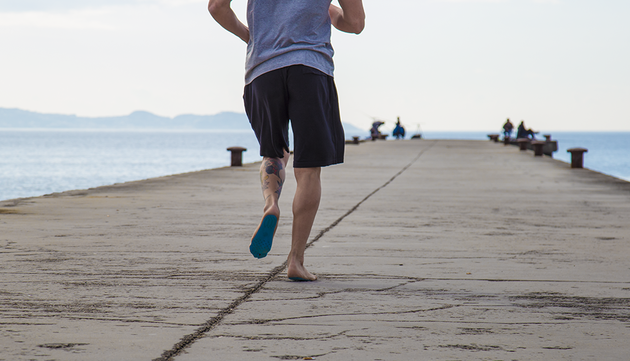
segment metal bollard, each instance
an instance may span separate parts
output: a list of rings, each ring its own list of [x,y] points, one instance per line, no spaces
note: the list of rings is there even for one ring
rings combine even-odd
[[[581,148],[577,147],[579,148],[572,148],[567,150],[567,152],[571,153],[571,168],[583,168],[583,153],[589,151],[585,148]]]
[[[226,149],[231,152],[231,165],[232,167],[237,166],[242,166],[242,152],[246,151],[247,149],[242,147],[234,146],[236,147],[231,147]]]
[[[543,156],[543,149],[546,143],[545,141],[534,141],[531,143],[534,149],[534,156]]]
[[[489,134],[487,135],[490,141],[498,142],[498,140],[500,135],[498,134]]]
[[[521,138],[517,139],[518,144],[521,151],[526,151],[530,142],[530,139],[526,138]]]
[[[553,157],[553,152],[556,152],[558,149],[558,142],[554,140],[551,139],[551,134],[547,134],[543,136],[546,138],[545,143],[543,147],[543,154],[548,156]]]
[[[357,144],[357,146],[360,142],[359,141],[359,136],[353,136],[353,144]]]

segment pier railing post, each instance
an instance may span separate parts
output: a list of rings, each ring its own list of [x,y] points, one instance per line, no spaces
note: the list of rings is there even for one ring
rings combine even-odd
[[[530,139],[526,138],[521,138],[517,139],[517,142],[521,151],[526,151],[530,142]]]
[[[237,166],[242,166],[242,153],[247,150],[246,148],[235,146],[236,147],[231,147],[226,149],[231,152],[231,165],[232,167]]]
[[[583,168],[583,153],[589,151],[585,148],[581,148],[577,147],[579,148],[572,148],[567,150],[567,152],[571,153],[571,168]]]
[[[545,139],[545,144],[543,147],[543,154],[548,156],[553,157],[553,152],[557,151],[558,149],[558,142],[554,140],[551,139],[551,135],[549,134],[545,134],[544,136],[546,140]]]
[[[544,141],[532,141],[532,145],[534,150],[534,156],[543,156],[543,147],[545,146],[546,142]]]

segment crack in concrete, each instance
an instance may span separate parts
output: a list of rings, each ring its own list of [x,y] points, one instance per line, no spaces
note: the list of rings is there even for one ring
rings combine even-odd
[[[308,315],[292,317],[272,319],[262,320],[264,319],[256,319],[249,322],[245,322],[237,323],[241,325],[248,324],[264,324],[272,322],[281,322],[291,320],[298,320],[325,317],[354,316],[364,316],[387,315],[397,315],[418,313],[435,311],[448,309],[456,307],[461,307],[458,305],[444,305],[444,306],[426,309],[419,309],[400,311],[378,312],[368,312],[346,313],[328,313],[312,315]]]
[[[360,280],[406,280],[415,282],[424,281],[430,278],[424,278],[411,276],[397,275],[375,274],[366,273],[362,274],[334,274],[330,273],[326,274],[319,273],[318,276],[322,274],[322,278],[329,279],[334,279],[351,280],[355,279]]]
[[[250,302],[265,302],[286,301],[293,301],[300,300],[298,301],[320,299],[327,295],[332,295],[342,293],[344,293],[344,290],[340,290],[338,291],[320,292],[313,296],[302,297],[280,298],[269,298],[261,300],[253,300]]]
[[[161,356],[152,361],[167,361],[171,360],[181,352],[213,329],[228,315],[232,314],[236,308],[249,299],[254,294],[261,290],[265,285],[283,271],[287,266],[287,260],[280,265],[271,270],[265,277],[250,288],[245,290],[244,294],[236,299],[214,317],[207,321],[193,333],[185,336],[169,350],[164,351]],[[422,149],[418,155],[385,183],[370,193],[344,214],[319,233],[306,245],[306,249],[323,237],[324,235],[335,227],[348,216],[358,209],[367,200],[382,189],[386,187],[416,162],[423,154],[434,146],[437,142],[433,141],[427,148]]]
[[[523,308],[550,309],[550,310],[559,309],[560,317],[555,319],[563,319],[579,317],[591,318],[605,320],[617,320],[623,322],[630,322],[630,298],[624,298],[608,297],[604,298],[571,296],[559,293],[532,293],[524,295],[510,297],[510,300],[518,306]]]
[[[316,354],[308,356],[290,355],[275,356],[271,356],[271,357],[276,358],[283,360],[313,360],[318,357],[322,357],[332,353],[334,352],[328,352],[330,353]]]
[[[409,281],[400,284],[389,287],[374,290],[374,292],[384,292],[393,290],[400,287],[408,285],[419,281]]]
[[[128,319],[116,317],[96,317],[74,316],[63,314],[51,314],[43,315],[25,314],[17,314],[13,315],[9,314],[5,314],[6,318],[23,319],[30,319],[34,318],[45,319],[57,319],[61,318],[66,320],[79,321],[85,320],[90,321],[103,321],[108,322],[131,323],[138,323],[159,326],[182,326],[186,327],[195,326],[201,326],[197,323],[191,323],[171,322],[158,320],[140,319]],[[21,322],[17,321],[15,322],[0,322],[0,325],[53,325],[58,324],[55,322],[50,323],[46,322]]]
[[[82,346],[89,345],[88,343],[51,343],[47,344],[44,344],[38,345],[38,347],[52,349],[63,349],[65,350],[72,349],[78,346]]]
[[[257,340],[262,340],[266,341],[271,340],[277,340],[281,341],[284,340],[303,341],[324,340],[336,338],[340,336],[345,336],[348,331],[349,330],[345,330],[335,334],[308,337],[286,336],[254,336],[234,335],[230,335],[224,334],[212,336],[211,338],[232,338],[236,339]]]
[[[498,350],[512,352],[514,351],[509,350],[505,350],[503,347],[494,345],[481,345],[473,344],[467,345],[460,344],[456,344],[452,345],[441,345],[438,347],[443,348],[459,349],[469,351],[489,351]]]
[[[490,334],[494,334],[495,332],[490,328],[482,328],[478,327],[474,328],[469,328],[461,327],[459,328],[460,332],[459,335],[471,335]]]

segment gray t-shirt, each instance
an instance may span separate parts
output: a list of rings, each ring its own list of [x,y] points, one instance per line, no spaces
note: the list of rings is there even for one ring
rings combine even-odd
[[[247,19],[250,35],[250,40],[247,47],[245,83],[249,84],[258,76],[273,70],[288,66],[301,64],[315,68],[328,75],[333,76],[334,66],[332,57],[334,53],[330,40],[331,34],[331,23],[328,10],[332,0],[248,0]]]

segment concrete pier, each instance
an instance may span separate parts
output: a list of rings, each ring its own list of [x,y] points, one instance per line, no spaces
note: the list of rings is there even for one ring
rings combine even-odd
[[[256,163],[38,197],[0,202],[0,360],[561,360],[625,360],[630,350],[630,183],[585,169],[571,169],[569,164],[489,141],[410,140],[365,143],[347,148],[346,164],[323,169],[323,199],[306,254],[306,267],[320,278],[316,283],[289,282],[283,266],[290,245],[291,198],[296,186],[290,168],[281,201],[282,213],[273,248],[267,257],[257,261],[248,252],[249,240],[263,210]]]

